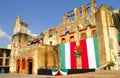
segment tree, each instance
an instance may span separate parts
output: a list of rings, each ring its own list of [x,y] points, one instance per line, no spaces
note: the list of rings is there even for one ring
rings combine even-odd
[[[112,17],[113,15],[113,19],[115,26],[118,30],[120,33],[120,10],[119,13],[113,13]]]
[[[111,12],[112,11],[114,10],[113,6],[108,6],[108,8]]]

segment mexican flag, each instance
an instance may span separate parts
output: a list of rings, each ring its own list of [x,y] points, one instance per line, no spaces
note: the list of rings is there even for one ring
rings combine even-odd
[[[99,60],[98,47],[98,43],[97,38],[89,38],[91,39],[82,40],[81,39],[80,44],[82,48],[82,54],[81,58],[82,64],[82,69],[92,69],[97,68],[101,65],[99,65]]]
[[[60,65],[61,67],[59,68],[64,69],[76,69],[76,57],[74,55],[74,49],[76,45],[76,42],[72,42],[70,43],[61,44],[60,47]]]
[[[99,67],[99,58],[98,49],[98,45],[97,38],[89,38],[91,39],[80,40],[80,45],[82,48],[81,57],[80,55],[81,59],[81,63],[82,69],[94,69]],[[76,58],[74,54],[75,46],[76,46],[76,42],[72,42],[68,43],[62,44],[60,46],[60,63],[61,69],[77,69],[77,63]]]
[[[52,29],[50,29],[48,33],[49,33],[49,37],[52,37]]]

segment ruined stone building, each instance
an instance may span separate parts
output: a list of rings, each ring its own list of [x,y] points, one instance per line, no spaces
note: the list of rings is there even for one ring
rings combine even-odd
[[[110,61],[112,60],[113,61],[116,63],[115,68],[116,69],[118,69],[118,65],[117,60],[119,50],[118,39],[117,35],[118,31],[115,27],[115,25],[113,21],[112,13],[113,12],[107,9],[109,8],[105,5],[102,5],[98,8],[97,8],[95,0],[90,0],[90,5],[83,4],[80,8],[75,8],[71,13],[69,12],[63,14],[62,20],[60,24],[50,29],[44,31],[42,34],[44,34],[43,39],[37,43],[33,44],[32,43],[36,39],[40,39],[40,36],[33,36],[28,34],[28,24],[25,23],[21,21],[20,16],[17,17],[14,26],[14,33],[12,37],[12,46],[11,53],[10,68],[10,72],[24,73],[27,74],[27,73],[32,74],[38,74],[38,71],[41,69],[47,69],[58,68],[61,66],[60,61],[60,45],[63,44],[72,42],[76,42],[76,45],[82,45],[78,42],[81,40],[90,39],[96,37],[98,42],[98,46],[99,62],[100,66],[97,68],[95,69],[98,69],[106,64]],[[81,68],[81,63],[79,58],[75,58],[77,59],[76,63],[77,61],[78,68]],[[72,19],[70,19],[71,16],[75,17]],[[29,41],[33,41],[30,43],[29,45]],[[84,55],[83,53],[80,58]],[[28,45],[25,44],[27,44],[28,42]]]

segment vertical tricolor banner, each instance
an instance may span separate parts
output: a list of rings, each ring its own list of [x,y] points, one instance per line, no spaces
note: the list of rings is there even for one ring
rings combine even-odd
[[[61,67],[59,68],[64,69],[76,69],[76,57],[74,55],[74,49],[76,45],[76,42],[72,42],[70,43],[61,44],[60,47],[60,65]]]
[[[97,38],[89,38],[91,39],[82,40],[81,39],[80,44],[82,48],[82,57],[81,55],[82,67],[84,69],[89,69],[98,68],[99,66],[99,62],[98,49],[98,43]]]
[[[98,47],[98,43],[97,38],[89,38],[91,39],[81,40],[80,41],[80,45],[82,48],[81,57],[80,55],[81,59],[81,63],[82,69],[94,69],[99,67],[99,60]],[[76,58],[78,57],[75,57],[74,52],[76,44],[76,42],[72,42],[68,43],[62,44],[60,46],[60,63],[61,69],[76,69],[77,67],[77,63]]]

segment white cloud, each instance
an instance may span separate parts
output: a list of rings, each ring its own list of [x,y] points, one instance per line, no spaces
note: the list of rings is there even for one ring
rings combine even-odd
[[[0,38],[11,40],[11,37],[5,32],[1,29],[1,26],[0,29]]]
[[[28,30],[28,34],[34,36],[39,36],[37,34],[33,34],[29,28]]]
[[[31,32],[29,28],[28,30],[28,34],[32,33]]]

